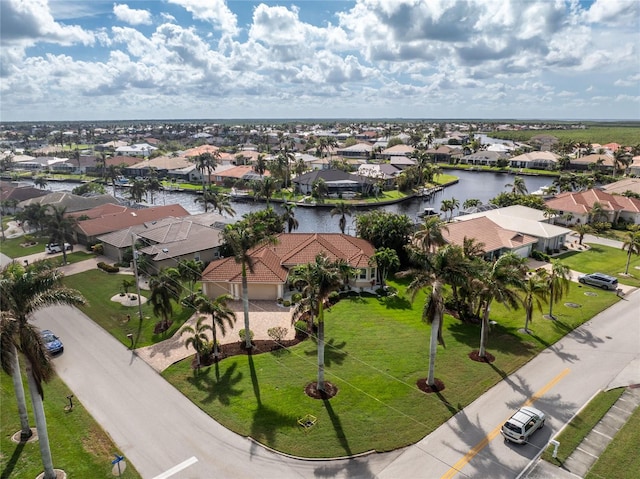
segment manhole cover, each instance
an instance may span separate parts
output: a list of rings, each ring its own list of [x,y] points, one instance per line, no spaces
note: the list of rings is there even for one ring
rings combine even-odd
[[[568,302],[564,304],[566,307],[575,308],[580,308],[581,306],[580,304],[569,302]]]
[[[593,296],[593,297],[597,296],[597,293],[593,292],[585,292],[584,295],[589,296]]]

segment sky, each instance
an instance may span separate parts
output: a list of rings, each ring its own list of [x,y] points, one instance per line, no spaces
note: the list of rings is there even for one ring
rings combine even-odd
[[[155,0],[133,1],[71,0],[0,0],[0,121],[47,121],[165,119],[311,119],[315,118],[500,119],[542,119],[553,120],[640,119],[640,0],[301,0],[290,2],[235,0]]]

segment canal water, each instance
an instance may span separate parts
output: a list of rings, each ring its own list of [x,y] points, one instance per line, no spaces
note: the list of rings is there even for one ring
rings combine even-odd
[[[459,182],[446,188],[428,200],[414,199],[401,203],[383,206],[385,210],[396,213],[405,214],[413,219],[418,220],[418,215],[428,206],[439,212],[442,200],[455,198],[461,205],[468,199],[479,199],[484,204],[500,193],[510,191],[506,185],[513,182],[514,175],[489,172],[466,171],[460,170],[449,170],[450,174],[459,177]],[[295,211],[295,216],[300,224],[296,232],[339,232],[338,216],[330,216],[330,208],[322,208],[298,206]],[[156,205],[180,204],[193,215],[204,211],[202,204],[194,202],[196,195],[190,193],[171,191],[155,193],[154,201]],[[236,212],[236,217],[240,217],[246,213],[266,208],[264,202],[243,202],[233,201],[232,206]],[[523,176],[528,191],[532,192],[551,184],[552,178],[544,176]],[[70,191],[79,184],[68,182],[52,182],[47,183],[47,189],[54,191]],[[353,219],[357,213],[367,209],[357,208],[348,220],[347,233],[354,234],[354,226]],[[117,192],[117,197],[121,198],[126,194],[126,190],[121,188]],[[108,185],[107,192],[112,194],[112,188]],[[278,210],[278,205],[274,203],[274,207]]]

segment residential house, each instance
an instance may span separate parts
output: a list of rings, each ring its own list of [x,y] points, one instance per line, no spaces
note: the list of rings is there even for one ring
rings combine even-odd
[[[390,158],[389,164],[401,170],[411,166],[417,165],[415,159],[407,157],[401,156],[395,156]]]
[[[574,158],[571,158],[570,163],[571,168],[575,170],[579,170],[598,169],[602,171],[607,171],[612,172],[614,165],[614,158],[612,154],[606,152],[599,154],[591,154]]]
[[[358,169],[357,175],[366,177],[376,181],[382,180],[384,182],[383,186],[385,189],[393,187],[396,179],[401,170],[390,164],[385,163],[381,164],[374,164],[368,163],[366,164],[361,164]]]
[[[520,155],[513,157],[509,160],[509,166],[513,168],[522,168],[537,169],[552,170],[556,169],[559,156],[551,151],[531,151],[533,152],[524,153]]]
[[[538,242],[537,238],[501,226],[486,216],[480,216],[464,221],[458,221],[447,224],[447,228],[442,230],[443,237],[447,243],[463,246],[465,239],[474,239],[477,245],[481,244],[485,259],[493,260],[508,252],[512,252],[524,258],[530,256],[533,246]]]
[[[0,201],[3,214],[11,214],[16,212],[18,203],[31,199],[44,196],[50,193],[48,191],[31,186],[27,186],[13,185],[3,181],[0,181]]]
[[[336,154],[345,158],[355,158],[366,159],[370,158],[373,152],[373,146],[368,143],[358,143],[348,147],[343,148],[339,148],[336,150]]]
[[[78,222],[75,228],[76,239],[78,243],[89,245],[95,243],[98,237],[107,233],[124,229],[133,226],[159,220],[168,217],[182,217],[189,216],[189,212],[180,205],[174,204],[173,205],[159,206],[137,209],[127,208],[123,211],[112,213],[106,213],[98,217]]]
[[[640,178],[624,178],[620,180],[603,186],[602,185],[602,190],[613,195],[624,195],[627,191],[640,196]]]
[[[592,221],[605,221],[613,224],[620,220],[635,224],[640,224],[640,203],[639,199],[610,194],[600,189],[591,189],[586,191],[561,193],[545,201],[546,206],[557,211],[556,223],[568,225],[583,223],[588,223]],[[594,203],[599,203],[603,211],[603,216],[595,219],[590,217]]]
[[[48,192],[46,195],[23,201],[18,204],[18,209],[23,209],[30,204],[37,203],[43,205],[52,205],[59,208],[66,208],[67,213],[81,212],[87,210],[110,203],[119,203],[113,196],[106,194],[85,197],[62,191],[57,192]]]
[[[368,191],[375,183],[375,181],[367,177],[349,173],[335,169],[329,169],[325,170],[314,170],[295,177],[292,181],[298,191],[303,194],[307,195],[312,193],[314,183],[320,179],[324,180],[330,196],[346,194],[354,195],[357,193],[362,193]]]
[[[515,205],[507,207],[487,210],[475,213],[457,216],[454,220],[465,222],[481,217],[488,218],[500,227],[518,232],[537,239],[536,243],[532,245],[533,249],[547,253],[559,250],[565,243],[572,230],[550,223],[551,219],[544,211],[520,205]]]
[[[123,146],[119,146],[115,148],[115,153],[118,155],[132,156],[141,157],[147,157],[154,151],[159,148],[153,146],[148,143],[141,143],[139,144],[129,145]]]
[[[260,245],[249,251],[253,265],[253,271],[247,271],[248,294],[250,300],[274,300],[284,296],[287,291],[293,289],[293,285],[288,284],[289,271],[296,266],[313,262],[318,254],[324,253],[330,261],[344,260],[359,272],[350,282],[350,287],[370,287],[377,282],[376,268],[370,264],[370,259],[376,251],[370,243],[362,239],[342,234],[322,233],[283,233],[278,235],[276,244]],[[202,274],[203,293],[212,298],[225,294],[230,294],[236,299],[242,298],[242,268],[233,257],[212,261]]]
[[[477,151],[477,152],[462,156],[460,159],[460,163],[464,164],[468,164],[480,166],[497,166],[498,160],[508,157],[504,153],[496,151],[481,150]]]
[[[447,163],[455,161],[460,159],[464,154],[464,150],[460,147],[453,146],[447,145],[441,145],[437,147],[425,150],[426,153],[432,157],[435,162],[440,163]]]
[[[148,270],[151,273],[167,267],[175,267],[180,260],[191,259],[200,260],[205,264],[220,257],[219,248],[222,242],[221,233],[225,225],[225,219],[218,215],[220,221],[215,222],[213,226],[206,226],[194,221],[189,217],[170,217],[137,225],[100,236],[96,239],[103,244],[105,255],[116,261],[121,262],[125,252],[133,243],[137,244],[138,252],[147,258]]]
[[[394,157],[409,157],[415,150],[415,148],[409,145],[403,144],[398,144],[388,148],[382,150],[379,156],[384,159],[388,160]]]

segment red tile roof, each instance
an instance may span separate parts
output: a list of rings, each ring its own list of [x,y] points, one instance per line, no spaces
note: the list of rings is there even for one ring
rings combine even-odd
[[[595,202],[599,202],[602,207],[605,211],[637,211],[640,206],[640,200],[632,198],[627,198],[620,196],[611,194],[599,189],[590,189],[590,190],[579,192],[568,192],[559,194],[544,202],[548,207],[555,210],[581,214],[588,214],[591,210]]]
[[[180,205],[174,204],[175,205],[158,206],[133,210],[135,209],[128,208],[124,211],[105,215],[101,217],[78,222],[77,229],[88,237],[96,236],[114,231],[121,230],[136,225],[168,217],[180,217],[189,216],[189,212]]]
[[[443,230],[443,236],[448,243],[463,246],[465,238],[471,238],[475,239],[477,244],[482,243],[484,252],[488,253],[502,249],[517,249],[525,245],[537,243],[538,239],[534,237],[503,228],[486,217],[480,217],[466,221],[446,224],[448,230]]]
[[[323,253],[332,261],[344,258],[352,267],[359,268],[369,267],[369,260],[376,251],[370,243],[362,239],[342,234],[302,233],[283,233],[277,236],[279,242],[274,245],[262,245],[257,247],[250,253],[254,263],[254,271],[246,273],[248,281],[254,283],[281,283],[287,280],[288,270],[294,266],[313,262],[318,254]],[[203,281],[221,282],[241,282],[241,265],[237,264],[233,257],[211,262],[202,275]]]

